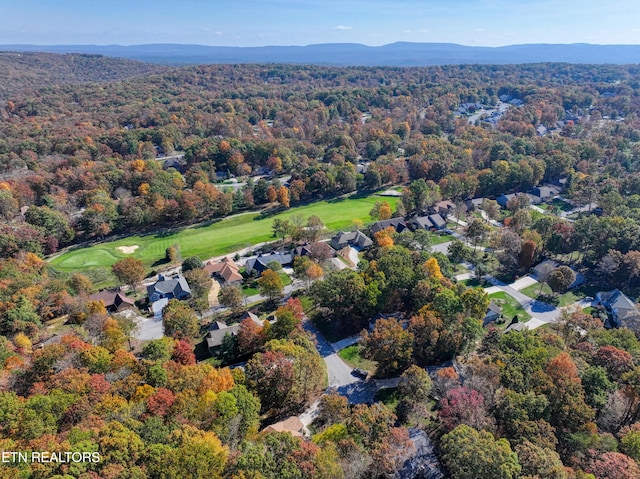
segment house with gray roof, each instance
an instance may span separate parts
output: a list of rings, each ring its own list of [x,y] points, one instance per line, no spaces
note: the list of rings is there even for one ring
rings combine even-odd
[[[339,232],[331,239],[331,247],[336,250],[340,250],[348,246],[360,249],[366,249],[373,245],[373,241],[365,234],[359,231],[352,231],[350,232]]]
[[[416,216],[410,220],[409,225],[413,230],[417,230],[421,229],[428,230],[434,227],[428,216]]]
[[[433,214],[428,216],[428,218],[432,224],[434,229],[439,230],[443,230],[446,226],[446,222],[443,217],[439,214]]]
[[[640,317],[636,302],[617,289],[606,292],[598,292],[593,303],[594,306],[604,309],[607,313],[608,318],[603,325],[607,328],[611,328],[628,327],[634,330],[638,330],[638,321]]]
[[[186,280],[183,275],[179,274],[172,277],[168,278],[160,274],[157,282],[151,285],[147,286],[147,292],[151,303],[155,302],[163,298],[167,299],[171,299],[175,298],[181,300],[188,299],[191,295],[191,290]]]
[[[495,321],[501,316],[502,312],[502,308],[495,303],[494,301],[490,301],[487,312],[483,320],[483,326],[485,326],[491,322]]]
[[[276,262],[283,266],[287,266],[293,263],[293,253],[271,253],[269,254],[259,255],[253,258],[249,258],[246,263],[246,272],[250,274],[254,272],[258,275],[262,274],[268,267],[269,263]]]

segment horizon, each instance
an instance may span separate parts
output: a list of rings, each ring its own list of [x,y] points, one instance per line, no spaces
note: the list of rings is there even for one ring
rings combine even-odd
[[[517,46],[538,45],[554,45],[573,46],[577,45],[600,46],[640,46],[640,43],[597,43],[581,42],[561,43],[535,42],[517,43],[493,46],[489,45],[471,45],[453,42],[425,41],[424,42],[400,40],[378,45],[367,44],[358,42],[331,42],[300,44],[276,44],[254,45],[247,46],[193,43],[165,42],[141,43],[126,44],[124,43],[51,43],[47,44],[43,43],[0,43],[0,47],[6,46],[51,47],[72,47],[77,46],[100,47],[122,47],[127,48],[131,47],[161,45],[180,46],[190,46],[220,48],[272,48],[276,47],[291,48],[300,47],[300,48],[324,45],[356,45],[371,48],[383,47],[396,44],[414,44],[453,45],[471,48],[501,48]]]
[[[0,29],[0,45],[58,46],[63,45],[130,46],[156,44],[171,44],[225,47],[306,46],[330,43],[354,43],[372,47],[400,42],[419,43],[449,43],[471,47],[499,47],[515,45],[546,44],[639,45],[640,30],[635,21],[640,15],[640,4],[627,0],[619,0],[602,5],[598,0],[569,0],[560,4],[551,0],[522,0],[517,4],[504,0],[460,0],[443,5],[435,0],[353,0],[347,1],[331,0],[318,4],[309,0],[250,0],[240,3],[229,0],[220,0],[214,4],[200,0],[187,0],[178,5],[164,0],[139,0],[133,4],[120,0],[90,5],[80,0],[64,0],[54,3],[43,0],[24,0],[18,5],[0,5],[0,15],[9,20]]]

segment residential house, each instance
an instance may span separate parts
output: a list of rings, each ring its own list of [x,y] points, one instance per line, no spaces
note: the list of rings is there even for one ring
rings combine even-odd
[[[421,229],[428,230],[433,228],[433,223],[430,221],[428,216],[417,216],[413,218],[408,224],[413,230],[417,230]]]
[[[464,205],[467,211],[468,212],[472,212],[481,208],[483,203],[485,199],[484,197],[480,197],[478,198],[469,198],[464,201]]]
[[[290,266],[293,262],[293,253],[277,253],[272,253],[258,256],[253,258],[249,258],[246,263],[246,269],[247,273],[261,275],[268,267],[269,263],[274,262],[278,263],[282,266]]]
[[[501,316],[502,312],[502,308],[492,301],[491,300],[486,314],[483,320],[483,326],[485,326],[491,322],[495,321]]]
[[[510,194],[503,194],[497,197],[496,201],[502,208],[506,208],[507,202],[516,196],[516,195],[517,194],[514,193]]]
[[[301,256],[308,256],[314,259],[326,259],[331,258],[336,256],[336,252],[330,245],[325,242],[317,242],[313,243],[306,243],[293,249],[292,253],[294,257]]]
[[[446,222],[443,217],[439,214],[433,214],[428,216],[428,218],[431,222],[433,226],[433,228],[437,230],[441,230],[445,229],[446,225]]]
[[[528,327],[526,323],[520,322],[515,318],[514,319],[507,327],[503,332],[504,333],[512,332],[515,331],[519,331],[517,332],[528,330]]]
[[[602,308],[607,312],[608,318],[604,325],[607,328],[629,327],[630,329],[639,330],[638,320],[640,316],[636,303],[618,289],[606,292],[598,292],[593,303],[594,306]]]
[[[261,432],[286,432],[296,437],[302,438],[304,434],[305,427],[298,416],[292,416],[283,420],[265,427]]]
[[[445,217],[450,214],[453,214],[456,208],[456,204],[449,200],[443,200],[437,202],[430,208],[434,214],[439,214]]]
[[[532,276],[539,281],[546,281],[551,272],[558,267],[558,263],[547,258],[532,268]]]
[[[166,278],[161,274],[159,274],[157,283],[147,286],[147,290],[150,302],[155,302],[161,299],[172,299],[174,298],[182,300],[187,299],[191,296],[191,290],[184,276],[180,274],[170,278]]]
[[[399,233],[407,229],[407,225],[403,217],[398,217],[392,218],[386,220],[382,220],[375,223],[370,227],[370,232],[372,235],[378,232],[390,227],[394,228],[397,233]]]
[[[552,186],[537,186],[530,190],[528,194],[533,197],[538,203],[542,202],[547,201],[558,195],[560,192],[558,187]]]
[[[218,279],[228,285],[239,284],[243,279],[242,275],[238,272],[240,268],[230,257],[226,257],[218,262],[209,262],[205,263],[204,270],[210,274],[212,278]]]
[[[258,317],[258,316],[248,311],[240,320],[240,321],[231,325],[218,321],[211,323],[206,337],[207,346],[209,351],[212,356],[216,356],[218,354],[223,343],[224,338],[226,334],[233,336],[237,335],[239,329],[242,321],[248,318],[259,326],[263,327],[263,324]]]
[[[339,232],[331,239],[331,247],[336,250],[340,250],[348,246],[360,249],[365,249],[370,247],[373,245],[373,241],[363,233],[359,231],[353,231],[349,232]]]
[[[97,293],[95,293],[89,296],[89,300],[96,301],[102,301],[106,309],[110,313],[114,313],[119,312],[125,309],[134,308],[134,301],[118,290],[104,290]]]
[[[554,261],[548,259],[539,263],[539,264],[532,268],[531,275],[537,280],[541,282],[545,282],[548,278],[552,271],[559,267],[560,265]],[[575,279],[573,283],[569,286],[569,289],[576,287],[584,283],[585,279],[584,275],[572,269],[575,274]]]

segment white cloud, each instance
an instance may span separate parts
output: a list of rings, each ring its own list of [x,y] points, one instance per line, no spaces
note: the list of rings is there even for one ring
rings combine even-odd
[[[343,25],[338,25],[333,29],[342,31],[351,30],[352,28],[353,27]]]
[[[224,35],[224,32],[220,31],[216,31],[215,34],[216,35],[220,36]]]

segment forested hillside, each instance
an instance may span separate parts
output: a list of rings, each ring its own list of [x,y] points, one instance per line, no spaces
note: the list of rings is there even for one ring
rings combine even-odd
[[[36,53],[0,52],[0,100],[4,100],[26,89],[33,90],[48,86],[62,84],[72,84],[94,82],[101,83],[120,80],[159,71],[160,67],[151,64],[125,59],[112,58],[94,54],[68,54],[64,55],[38,52]]]

